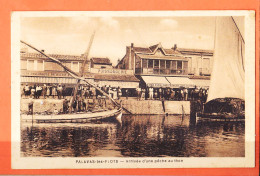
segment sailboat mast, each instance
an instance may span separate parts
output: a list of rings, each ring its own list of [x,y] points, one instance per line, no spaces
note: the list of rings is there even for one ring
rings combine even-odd
[[[91,45],[92,45],[95,33],[95,31],[92,35],[90,40],[89,43],[87,50],[83,55],[82,57],[84,58],[84,61],[83,61],[79,76],[82,77],[84,74],[86,62],[87,62],[89,53],[90,51]],[[76,98],[76,97],[80,83],[80,78],[79,80],[78,78],[77,83],[74,88],[73,95],[73,96],[70,101],[69,112],[70,114],[72,111],[72,106]]]

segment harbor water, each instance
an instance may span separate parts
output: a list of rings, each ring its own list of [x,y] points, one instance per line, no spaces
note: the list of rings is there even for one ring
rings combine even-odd
[[[110,157],[200,157],[245,157],[245,126],[244,122],[223,122],[219,121],[211,122],[199,121],[196,123],[190,121],[190,117],[179,115],[175,116],[153,115],[123,115],[121,122],[116,121],[89,123],[37,123],[21,122],[21,144],[20,148],[22,157]]]

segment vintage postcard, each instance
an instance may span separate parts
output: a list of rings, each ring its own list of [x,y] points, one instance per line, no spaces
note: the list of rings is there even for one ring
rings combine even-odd
[[[255,11],[131,11],[109,12],[105,11],[79,12],[50,12],[27,12],[13,12],[11,25],[12,35],[12,53],[11,57],[12,69],[12,169],[23,169],[134,168],[238,168],[255,167]]]

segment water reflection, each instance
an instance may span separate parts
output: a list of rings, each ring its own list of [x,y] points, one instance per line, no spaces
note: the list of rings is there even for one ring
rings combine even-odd
[[[118,157],[122,156],[131,157],[141,157],[146,156],[155,157],[166,156],[189,157],[243,157],[245,152],[244,135],[244,122],[203,122],[201,121],[196,124],[190,122],[189,116],[131,116],[123,115],[121,124],[117,122],[103,122],[99,124],[41,124],[21,123],[21,155],[25,157],[28,156],[67,157],[90,156],[109,156]]]

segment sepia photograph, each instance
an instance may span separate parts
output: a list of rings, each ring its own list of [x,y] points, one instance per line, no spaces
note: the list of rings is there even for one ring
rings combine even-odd
[[[255,14],[251,11],[225,11],[133,12],[44,12],[12,12],[12,109],[12,167],[16,169],[53,168],[131,168],[220,167],[254,167],[254,93],[255,74],[254,69],[254,26]]]

